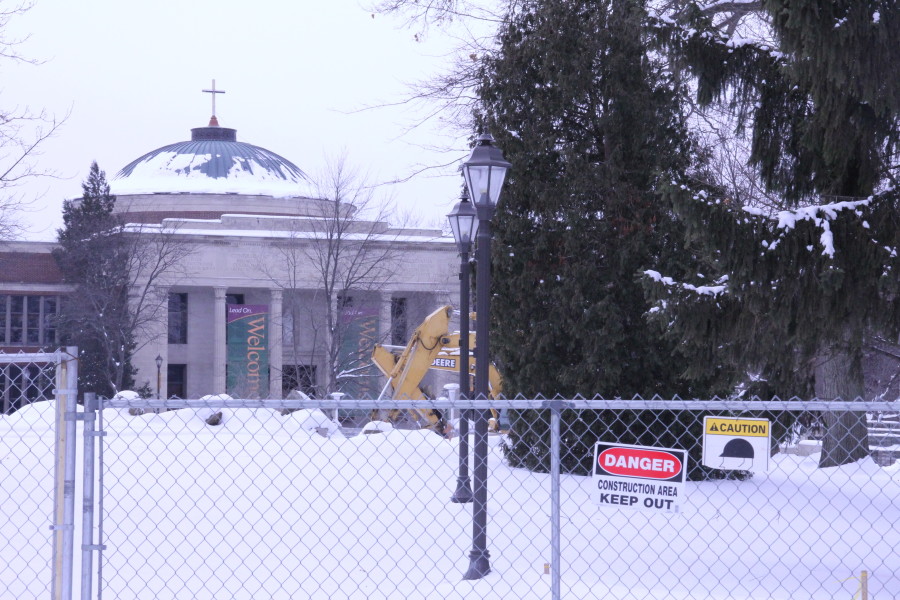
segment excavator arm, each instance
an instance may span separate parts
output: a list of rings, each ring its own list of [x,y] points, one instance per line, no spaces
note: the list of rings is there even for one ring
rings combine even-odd
[[[398,357],[381,345],[376,345],[373,351],[373,361],[379,369],[388,379],[388,383],[380,396],[384,397],[389,387],[392,391],[391,399],[423,400],[427,398],[420,385],[447,337],[452,307],[444,306],[430,314],[414,332],[406,346]],[[447,435],[447,423],[440,412],[432,409],[415,409],[411,415],[419,422],[424,421],[442,435]],[[388,417],[390,421],[398,421],[400,411],[391,411]],[[383,414],[373,415],[373,418],[385,419]]]
[[[452,306],[443,306],[428,316],[414,332],[406,346],[398,354],[383,345],[376,344],[373,350],[373,361],[388,380],[381,397],[390,389],[392,399],[404,399],[416,400],[428,399],[420,384],[430,369],[459,372],[459,333],[450,334],[448,330],[452,311]],[[449,433],[448,425],[441,412],[430,409],[417,409],[411,412],[414,418],[444,435]],[[495,367],[491,363],[489,372],[490,396],[496,399],[501,393],[501,378]],[[492,410],[491,430],[497,430],[497,412]],[[393,422],[400,418],[400,411],[391,411],[387,418]],[[476,364],[471,359],[469,368],[470,375],[474,374]],[[385,419],[385,414],[373,414],[373,419]],[[474,347],[474,336],[470,334],[470,347]]]
[[[441,349],[430,366],[430,369],[449,371],[458,373],[460,368],[459,342],[460,334],[455,332],[443,339],[444,343]],[[494,364],[489,364],[489,398],[496,399],[502,395],[502,379]],[[469,378],[474,378],[476,367],[476,362],[474,356],[469,356]],[[471,332],[469,347],[475,348],[475,335]]]

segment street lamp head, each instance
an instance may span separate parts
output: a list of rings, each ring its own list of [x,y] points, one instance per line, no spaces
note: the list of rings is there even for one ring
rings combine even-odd
[[[467,191],[464,187],[460,202],[455,205],[448,218],[453,235],[460,253],[465,254],[469,254],[478,226],[477,211],[469,200]]]
[[[470,196],[476,207],[486,206],[493,207],[497,205],[507,171],[512,165],[505,159],[501,150],[493,145],[493,137],[489,134],[485,133],[479,136],[476,145],[473,149],[469,158],[462,166],[463,173]]]
[[[158,369],[160,369],[163,363],[163,357],[162,359],[161,355],[157,355],[157,357],[155,359],[156,365]]]

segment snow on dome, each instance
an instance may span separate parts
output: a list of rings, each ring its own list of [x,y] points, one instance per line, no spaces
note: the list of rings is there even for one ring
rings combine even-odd
[[[235,129],[213,126],[192,129],[192,141],[174,143],[149,152],[128,164],[109,182],[112,194],[123,195],[166,193],[225,194],[255,195],[279,197],[308,197],[310,192],[310,180],[302,170],[286,159],[264,148],[236,141]]]

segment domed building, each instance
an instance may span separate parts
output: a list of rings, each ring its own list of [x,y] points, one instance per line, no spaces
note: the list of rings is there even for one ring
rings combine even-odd
[[[145,274],[137,287],[152,281],[147,323],[137,333],[137,346],[131,363],[137,368],[136,386],[147,385],[158,396],[194,398],[221,392],[243,397],[282,397],[294,388],[313,394],[334,386],[335,360],[359,360],[374,341],[403,344],[417,323],[441,304],[456,303],[458,260],[453,240],[437,230],[392,227],[384,218],[366,219],[352,203],[317,192],[314,182],[300,167],[270,150],[237,140],[237,130],[220,126],[214,115],[208,126],[191,129],[191,140],[173,143],[151,151],[126,164],[109,182],[118,212],[151,258],[165,253],[169,264],[159,272]],[[0,350],[24,349],[27,339],[11,337],[8,321]],[[54,295],[67,293],[58,276],[52,285],[38,280],[32,283]],[[377,378],[367,385],[365,377],[355,392],[378,394]],[[51,346],[57,341],[49,335],[34,338],[34,348]],[[339,369],[367,369],[361,364],[346,364]],[[38,250],[46,263],[49,258],[49,246]],[[335,331],[340,339],[325,343],[330,331]],[[0,300],[10,301],[0,287]]]
[[[214,116],[208,126],[191,129],[191,140],[167,145],[147,153],[122,168],[110,182],[111,191],[118,196],[117,211],[128,213],[135,222],[157,222],[164,217],[202,219],[217,218],[229,213],[275,216],[301,216],[307,203],[318,204],[311,200],[313,185],[309,177],[298,167],[286,159],[264,148],[237,141],[236,130],[219,126]],[[309,202],[298,202],[302,198]]]
[[[375,340],[404,344],[411,329],[436,307],[452,299],[458,261],[454,244],[437,230],[395,229],[386,222],[357,219],[355,206],[316,194],[314,183],[302,169],[276,153],[238,140],[236,130],[220,126],[214,116],[207,127],[192,128],[190,141],[176,142],[149,152],[127,164],[109,182],[116,199],[116,210],[125,214],[134,231],[149,238],[166,237],[185,257],[161,279],[167,307],[155,330],[140,342],[132,363],[139,369],[137,384],[148,382],[153,387],[159,356],[160,396],[196,397],[223,392],[242,397],[281,397],[293,388],[316,394],[330,385],[326,342],[329,293],[334,327],[342,339],[336,341],[348,361]],[[362,364],[343,364],[338,370],[364,368]],[[376,393],[380,390],[365,386],[358,393]]]

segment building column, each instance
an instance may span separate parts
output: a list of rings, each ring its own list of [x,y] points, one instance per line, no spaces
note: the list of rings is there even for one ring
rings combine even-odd
[[[213,356],[213,394],[226,394],[226,297],[227,287],[214,287],[214,293]]]
[[[381,344],[392,344],[392,296],[391,292],[382,292],[380,296],[379,325],[379,334],[378,338]]]
[[[271,320],[269,340],[269,398],[279,399],[283,397],[282,389],[283,367],[283,289],[270,289],[270,310]]]

